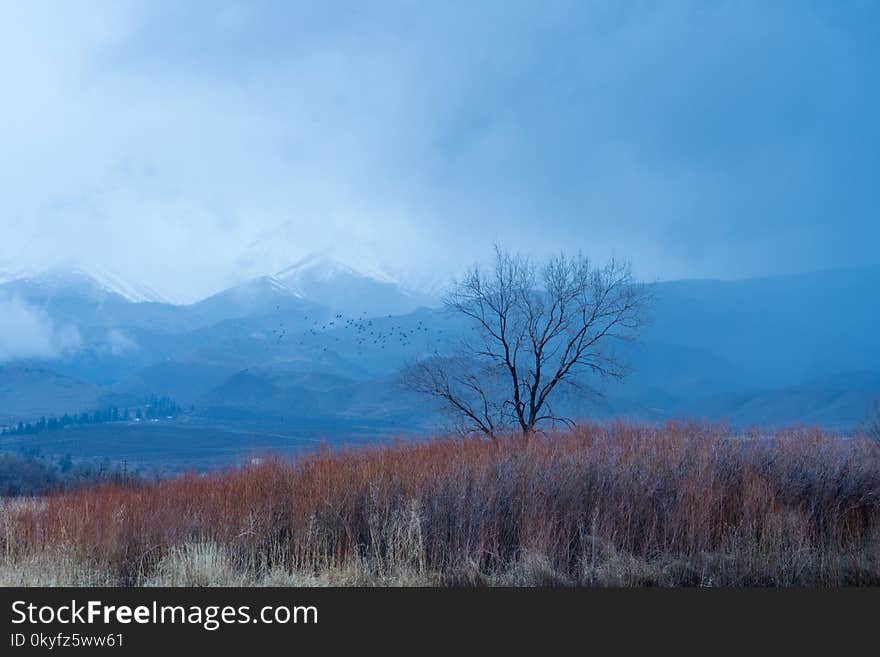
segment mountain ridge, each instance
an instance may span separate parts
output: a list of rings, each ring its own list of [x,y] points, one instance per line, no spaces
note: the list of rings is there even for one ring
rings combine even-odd
[[[308,299],[275,276],[262,275],[188,306],[130,302],[115,294],[92,300],[87,286],[83,298],[32,299],[40,314],[61,327],[75,322],[83,341],[76,351],[49,358],[30,358],[27,363],[45,373],[31,376],[27,388],[37,396],[44,378],[47,409],[58,409],[76,384],[58,385],[58,375],[87,389],[136,399],[148,394],[169,394],[188,402],[211,401],[211,406],[242,417],[255,417],[247,397],[257,390],[271,391],[271,398],[258,405],[261,412],[297,421],[286,406],[309,409],[309,402],[320,405],[321,422],[329,422],[334,408],[347,421],[367,413],[371,422],[380,422],[383,403],[399,427],[400,418],[410,417],[415,425],[427,403],[412,403],[392,384],[403,367],[417,359],[451,349],[465,328],[459,318],[440,309],[410,309],[414,300],[403,298],[404,307],[389,312],[380,293],[400,294],[374,279],[352,286],[349,312]],[[620,346],[631,373],[623,383],[605,386],[606,399],[583,399],[577,408],[582,417],[641,417],[653,420],[684,416],[726,418],[739,425],[771,418],[786,422],[802,419],[833,426],[851,426],[871,398],[880,397],[880,343],[875,328],[880,268],[859,269],[739,281],[681,281],[657,284],[651,323],[635,343]],[[308,260],[308,267],[320,263],[309,295],[333,304],[333,286],[321,288],[321,274],[331,272],[330,281],[345,288],[360,275],[322,261]],[[25,405],[19,395],[7,396],[6,415],[39,412],[40,397]],[[349,379],[337,396],[324,388],[329,376]],[[373,314],[363,307],[364,296],[375,292]],[[52,296],[51,288],[37,288],[36,292]],[[7,383],[17,380],[9,370]],[[13,359],[9,367],[24,363]]]

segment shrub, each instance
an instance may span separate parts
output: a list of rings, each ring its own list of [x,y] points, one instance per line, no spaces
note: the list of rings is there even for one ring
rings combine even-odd
[[[333,452],[324,450],[290,463],[278,460],[204,477],[192,476],[137,487],[109,483],[48,498],[45,507],[21,510],[5,540],[10,562],[65,546],[119,583],[240,581],[255,583],[288,574],[292,581],[369,584],[710,585],[831,585],[880,583],[880,446],[867,440],[846,440],[814,430],[791,430],[768,437],[735,436],[725,427],[671,424],[662,427],[616,424],[608,426],[583,426],[565,433],[490,441],[451,439]]]

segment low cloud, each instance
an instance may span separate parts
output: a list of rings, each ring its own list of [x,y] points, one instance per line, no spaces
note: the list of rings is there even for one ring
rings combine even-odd
[[[738,277],[876,263],[880,93],[875,70],[880,57],[880,2],[643,2],[597,1],[435,3],[351,2],[148,2],[32,0],[0,3],[0,87],[7,91],[0,106],[1,181],[0,269],[36,270],[74,256],[177,301],[194,301],[251,276],[273,273],[316,250],[339,249],[342,259],[378,264],[411,284],[444,278],[491,254],[494,241],[539,256],[578,248],[594,258],[631,257],[639,278]]]
[[[138,349],[138,345],[134,340],[118,329],[111,329],[107,335],[107,343],[113,356],[120,356],[124,354]]]
[[[81,337],[76,327],[69,325],[58,327],[46,313],[40,309],[32,306],[17,298],[0,299],[0,363],[16,359],[33,358],[56,358],[78,349],[81,345]]]

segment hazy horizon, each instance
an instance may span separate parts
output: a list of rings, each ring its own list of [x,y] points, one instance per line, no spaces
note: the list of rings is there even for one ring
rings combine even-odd
[[[245,283],[261,278],[274,278],[280,271],[270,271],[253,276],[233,277],[223,284],[197,296],[162,296],[148,279],[115,279],[119,272],[106,269],[89,269],[87,262],[79,262],[72,259],[28,270],[10,271],[0,270],[0,284],[24,279],[37,278],[53,273],[64,275],[78,273],[92,277],[100,284],[106,284],[111,291],[125,291],[124,284],[136,283],[148,291],[156,293],[160,298],[147,300],[182,306],[192,305]],[[451,273],[448,277],[436,277],[423,285],[402,279],[392,278],[392,273],[350,263],[328,254],[326,250],[314,252],[291,264],[291,270],[302,262],[325,257],[329,263],[337,263],[351,268],[356,273],[375,280],[400,285],[403,290],[433,296],[439,303],[445,290],[454,284],[460,274]],[[704,282],[731,283],[757,281],[765,279],[794,277],[874,270],[880,268],[880,264],[864,264],[866,265],[841,266],[766,274],[720,277],[697,276],[674,278],[635,279],[636,283],[655,284],[695,283]],[[20,300],[0,296],[0,306],[5,310],[7,305]],[[137,287],[131,291],[136,297]]]

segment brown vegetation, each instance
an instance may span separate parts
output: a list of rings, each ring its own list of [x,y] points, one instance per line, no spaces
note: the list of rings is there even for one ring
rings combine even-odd
[[[732,436],[724,427],[671,424],[661,428],[620,424],[609,426],[583,426],[563,434],[491,441],[444,439],[426,443],[314,454],[291,465],[278,461],[204,477],[190,476],[150,485],[109,484],[52,497],[43,504],[20,504],[0,510],[1,580],[7,583],[229,584],[650,585],[829,585],[880,584],[880,445],[867,440],[844,439],[812,430],[794,430],[771,436]]]

